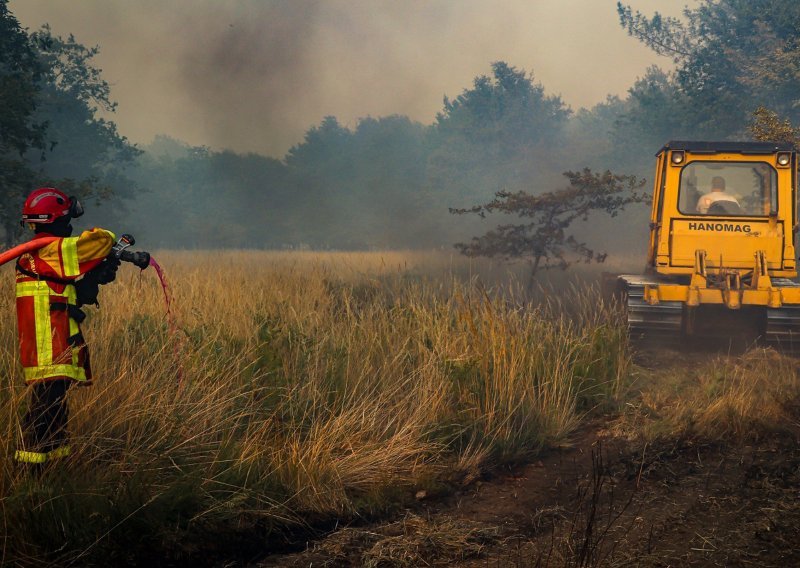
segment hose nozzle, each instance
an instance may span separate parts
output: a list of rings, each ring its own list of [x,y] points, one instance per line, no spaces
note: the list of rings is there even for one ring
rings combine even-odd
[[[150,264],[150,254],[141,250],[136,252],[125,250],[129,247],[135,244],[135,238],[129,234],[123,234],[112,248],[111,253],[117,260],[128,262],[133,264],[142,270],[146,269]]]
[[[150,264],[150,253],[143,251],[122,251],[119,258],[122,261],[128,262],[133,264],[142,270],[146,269]]]

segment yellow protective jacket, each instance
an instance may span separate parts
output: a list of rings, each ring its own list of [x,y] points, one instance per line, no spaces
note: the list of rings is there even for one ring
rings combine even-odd
[[[23,254],[18,260],[16,278],[16,303],[20,351],[25,381],[29,384],[50,380],[69,379],[88,385],[92,379],[87,350],[78,322],[73,316],[77,307],[77,297],[74,282],[101,263],[110,252],[115,242],[115,235],[107,230],[95,228],[75,237],[60,238],[36,251]],[[37,238],[51,235],[38,233]]]

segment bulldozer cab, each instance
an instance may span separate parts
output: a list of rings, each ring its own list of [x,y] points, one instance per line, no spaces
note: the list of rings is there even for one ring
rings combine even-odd
[[[758,142],[693,142],[671,141],[658,152],[652,213],[648,264],[650,271],[678,278],[696,273],[702,259],[704,272],[734,271],[743,275],[753,271],[757,262],[763,262],[770,276],[792,278],[797,276],[794,236],[797,230],[796,175],[797,168],[796,155],[790,144]]]

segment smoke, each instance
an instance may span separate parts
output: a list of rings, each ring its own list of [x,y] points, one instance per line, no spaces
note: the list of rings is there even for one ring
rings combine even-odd
[[[191,49],[185,49],[179,56],[176,83],[197,113],[197,119],[205,131],[204,138],[219,146],[268,150],[274,153],[280,148],[267,142],[277,133],[296,130],[303,118],[295,115],[292,108],[305,108],[314,89],[311,73],[314,58],[310,48],[320,4],[319,0],[293,0],[292,2],[259,6],[252,3],[246,3],[237,8],[222,4],[199,2],[199,8],[179,24],[184,33],[196,39]]]
[[[146,147],[156,135],[165,134],[192,145],[281,157],[327,115],[335,115],[341,124],[356,131],[359,118],[405,115],[424,124],[432,124],[446,94],[452,98],[471,87],[475,76],[490,73],[490,62],[501,60],[534,73],[548,95],[559,94],[574,108],[593,105],[611,94],[623,94],[652,63],[670,66],[620,28],[612,0],[497,0],[244,0],[84,0],[70,3],[41,0],[10,0],[9,7],[25,26],[34,29],[48,21],[57,35],[74,34],[79,43],[101,46],[96,61],[120,106],[112,117],[125,137]],[[430,195],[419,190],[425,183],[386,174],[387,163],[352,160],[363,171],[332,172],[315,195],[300,187],[286,187],[278,164],[255,164],[228,156],[205,164],[210,169],[192,172],[193,180],[157,175],[160,171],[139,172],[138,185],[155,189],[157,203],[169,203],[194,187],[198,199],[180,199],[194,208],[174,220],[174,207],[154,206],[150,197],[137,202],[126,222],[151,243],[238,246],[270,240],[271,245],[332,242],[333,246],[403,244],[441,244],[447,240],[443,230],[471,231],[463,218],[449,216],[447,206],[467,206],[485,199],[437,203],[435,210],[427,206]],[[584,165],[571,153],[561,160],[532,159],[525,172],[534,168],[540,189],[555,189],[543,181],[555,177],[557,186],[563,170]],[[256,204],[273,216],[255,223],[243,223]],[[632,0],[640,10],[664,9],[657,0]],[[362,195],[350,191],[355,179],[360,180]],[[337,185],[342,190],[329,200],[326,193]],[[495,185],[487,183],[487,199]]]
[[[133,142],[146,143],[160,132],[199,145],[280,156],[326,115],[333,115],[352,128],[359,117],[404,114],[428,124],[441,108],[443,95],[456,96],[497,59],[533,71],[549,93],[561,94],[572,107],[591,106],[609,94],[622,94],[656,57],[619,27],[613,2],[589,2],[585,0],[504,0],[496,2],[477,0],[226,0],[83,0],[79,3],[42,0],[10,0],[10,9],[31,30],[48,21],[58,35],[74,34],[79,42],[102,47],[97,60],[120,107],[112,118]],[[658,0],[636,0],[636,9],[666,11]],[[681,8],[672,5],[666,14],[677,14]]]

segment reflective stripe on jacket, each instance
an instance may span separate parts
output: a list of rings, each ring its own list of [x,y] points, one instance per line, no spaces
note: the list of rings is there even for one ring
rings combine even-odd
[[[93,229],[75,237],[61,238],[36,251],[24,254],[19,260],[19,266],[34,277],[17,270],[16,281],[16,302],[21,361],[26,383],[67,378],[82,382],[91,380],[87,362],[86,346],[82,339],[78,322],[70,316],[66,306],[77,304],[76,289],[72,282],[98,265],[108,255],[115,240],[114,233],[101,229]]]

